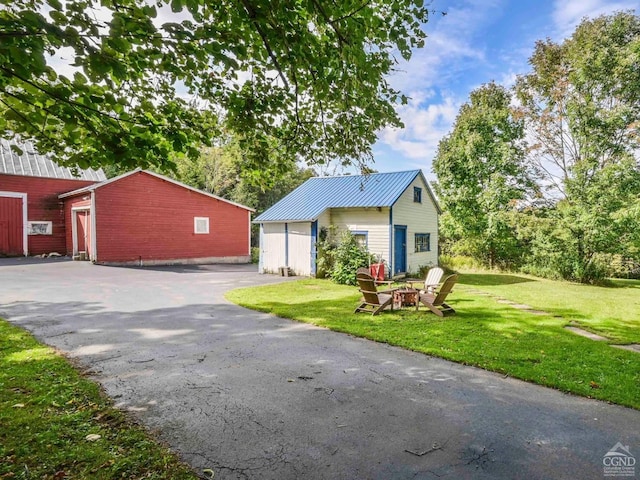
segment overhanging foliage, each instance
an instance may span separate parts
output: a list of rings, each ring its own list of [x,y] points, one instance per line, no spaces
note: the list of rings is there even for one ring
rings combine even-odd
[[[140,0],[45,0],[0,0],[0,136],[15,135],[34,139],[39,150],[54,154],[61,163],[84,167],[110,165],[171,167],[169,157],[175,152],[195,157],[200,143],[210,144],[222,125],[228,131],[242,134],[247,168],[260,169],[269,159],[270,138],[311,164],[337,158],[345,162],[361,162],[370,157],[376,130],[389,125],[401,125],[393,104],[407,100],[388,85],[385,77],[395,66],[397,54],[408,60],[412,50],[423,46],[425,35],[421,29],[429,14],[421,0],[354,1],[328,2],[317,1],[227,0],[208,2],[193,0],[159,0],[153,4]]]

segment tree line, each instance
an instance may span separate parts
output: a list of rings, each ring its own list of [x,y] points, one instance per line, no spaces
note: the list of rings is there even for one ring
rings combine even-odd
[[[440,142],[433,167],[437,177],[436,189],[444,211],[441,221],[442,253],[469,256],[485,266],[517,270],[541,276],[591,283],[612,275],[640,274],[640,161],[638,156],[640,119],[640,18],[630,11],[582,21],[570,38],[558,43],[549,39],[538,41],[529,60],[530,72],[519,76],[514,87],[509,89],[492,82],[474,90],[459,112],[451,132]]]

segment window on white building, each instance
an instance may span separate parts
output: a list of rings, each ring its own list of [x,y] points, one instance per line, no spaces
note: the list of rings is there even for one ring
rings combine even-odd
[[[351,232],[354,237],[356,242],[359,246],[364,248],[368,248],[368,231],[353,231]]]
[[[426,252],[430,251],[430,233],[415,233],[415,252]]]
[[[414,187],[414,203],[422,203],[422,189],[419,187]]]

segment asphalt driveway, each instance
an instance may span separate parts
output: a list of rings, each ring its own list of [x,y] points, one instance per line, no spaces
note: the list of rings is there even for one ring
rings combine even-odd
[[[39,339],[68,353],[87,365],[119,407],[130,411],[153,430],[198,471],[211,467],[217,479],[605,479],[603,456],[618,443],[627,446],[634,457],[640,460],[640,412],[592,400],[578,398],[480,370],[240,308],[225,301],[222,294],[228,289],[285,280],[275,276],[258,275],[252,265],[225,265],[134,269],[96,266],[78,261],[0,260],[0,316],[32,331]],[[633,471],[640,478],[640,466]]]

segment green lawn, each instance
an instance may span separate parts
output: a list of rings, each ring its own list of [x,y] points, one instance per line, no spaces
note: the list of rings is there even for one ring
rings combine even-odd
[[[612,287],[602,287],[565,282],[561,282],[520,275],[488,274],[474,274],[464,274],[461,280],[463,284],[549,312],[555,315],[559,315],[585,329],[609,338],[615,343],[625,344],[630,343],[640,343],[640,280],[611,280]]]
[[[112,407],[110,402],[95,383],[83,378],[69,362],[50,348],[39,343],[28,333],[0,319],[0,479],[48,479],[52,480],[77,479],[149,479],[196,480],[198,476],[166,449],[155,441],[139,426],[132,423],[123,413]],[[98,440],[88,441],[87,435],[100,435]]]
[[[458,314],[443,319],[423,310],[386,311],[378,316],[352,313],[360,296],[356,288],[337,285],[325,280],[307,279],[280,284],[236,290],[226,293],[229,300],[246,307],[305,322],[490,370],[576,394],[600,399],[640,409],[640,354],[613,348],[605,342],[596,342],[566,331],[563,327],[576,321],[594,331],[608,336],[618,343],[640,342],[640,281],[616,281],[616,288],[588,287],[521,276],[494,274],[463,274],[449,299]],[[482,290],[551,313],[547,315],[535,315],[498,302],[493,298],[474,294],[471,290]]]

